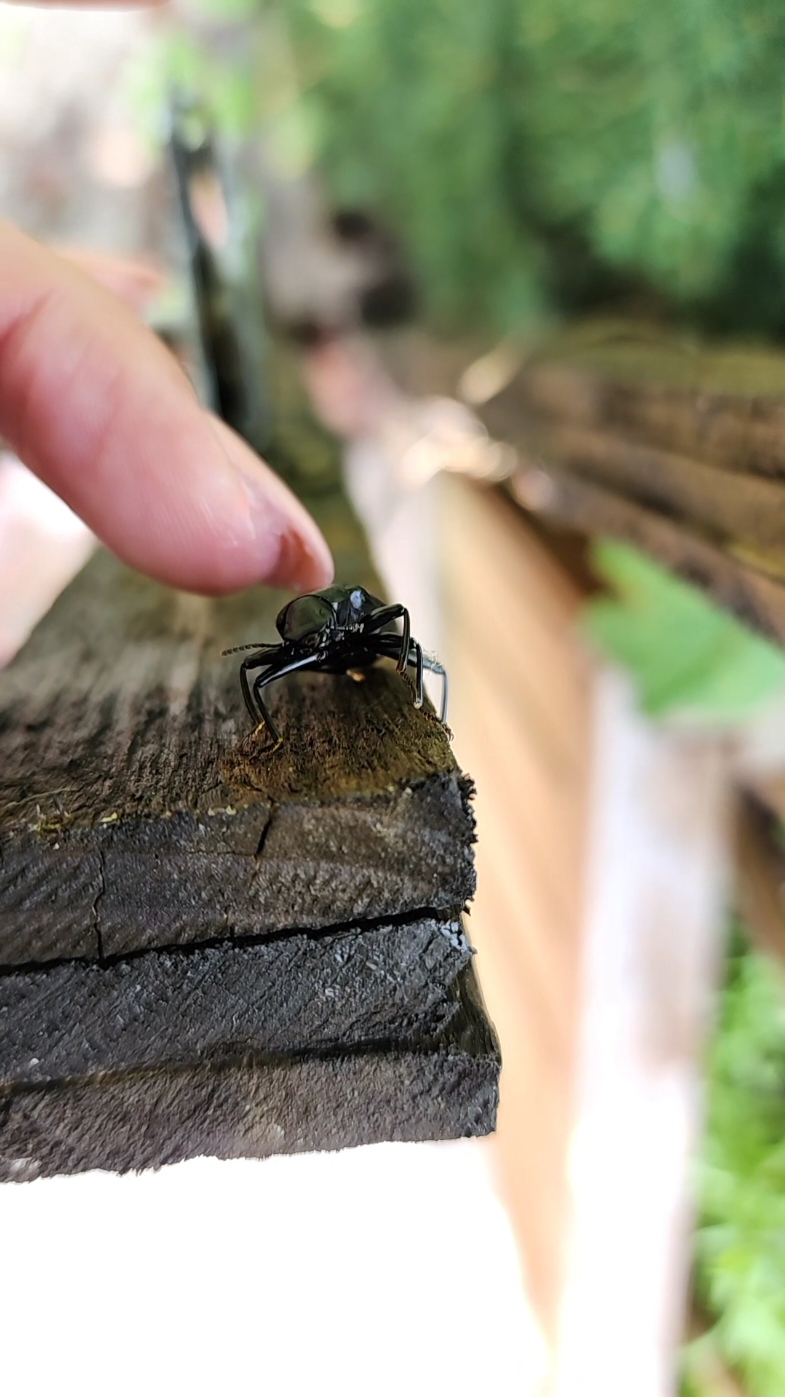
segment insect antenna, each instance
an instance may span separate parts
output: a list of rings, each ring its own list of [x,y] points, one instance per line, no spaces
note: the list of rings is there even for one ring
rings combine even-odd
[[[221,652],[222,656],[226,656],[235,653],[248,650],[252,650],[265,651],[280,648],[276,645],[262,642],[250,643],[233,647],[226,649]]]

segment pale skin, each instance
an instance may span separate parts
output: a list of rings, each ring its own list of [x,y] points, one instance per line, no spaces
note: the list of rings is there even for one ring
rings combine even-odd
[[[313,520],[264,462],[230,429],[201,408],[188,381],[170,353],[126,304],[75,262],[40,245],[0,219],[0,436],[40,478],[65,500],[113,552],[138,569],[169,584],[207,594],[220,594],[261,582],[302,592],[327,586],[334,572],[328,548]]]

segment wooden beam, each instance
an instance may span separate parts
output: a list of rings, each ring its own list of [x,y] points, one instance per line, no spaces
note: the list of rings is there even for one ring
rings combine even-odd
[[[692,1213],[689,1167],[701,1126],[700,1094],[702,1066],[722,964],[725,893],[730,861],[731,770],[723,734],[670,731],[639,714],[628,677],[610,669],[599,671],[595,690],[592,792],[582,951],[577,1086],[569,1147],[571,1204],[552,1397],[602,1392],[605,1397],[627,1397],[633,1373],[636,1397],[662,1397],[675,1391],[676,1365],[689,1278]]]
[[[451,480],[447,492],[446,578],[456,696],[454,718],[459,753],[478,777],[479,892],[472,918],[483,981],[505,1056],[496,1149],[510,1209],[524,1256],[527,1285],[553,1354],[552,1395],[673,1393],[691,1260],[689,1164],[701,1124],[701,1070],[722,963],[725,900],[732,867],[731,815],[740,771],[749,779],[754,749],[742,734],[653,723],[638,712],[631,681],[584,650],[576,624],[587,592],[538,530],[497,491]],[[494,599],[487,625],[482,624],[482,597]],[[771,877],[762,890],[771,912]]]
[[[771,578],[740,561],[681,522],[672,519],[577,474],[545,462],[522,458],[508,485],[510,495],[530,513],[587,536],[619,538],[641,548],[674,573],[708,593],[717,602],[758,633],[778,643],[785,644],[785,588]]]
[[[473,892],[469,787],[456,767],[445,731],[434,719],[413,709],[410,692],[392,673],[378,670],[362,686],[343,676],[306,676],[282,682],[270,703],[287,741],[276,754],[242,740],[249,725],[238,687],[237,659],[221,657],[222,647],[275,636],[273,617],[282,597],[258,591],[222,602],[193,598],[156,586],[102,553],[61,598],[0,682],[2,722],[0,964],[19,965],[69,957],[109,957],[153,947],[344,922],[461,906]]]
[[[285,938],[285,945],[200,948],[192,954],[155,952],[106,967],[71,964],[0,978],[0,1022],[5,1040],[0,1081],[0,1182],[96,1168],[124,1170],[158,1166],[205,1153],[226,1158],[344,1147],[388,1140],[423,1140],[487,1133],[495,1116],[499,1052],[478,997],[467,944],[455,927],[426,921],[402,927],[353,928],[318,939]]]
[[[705,344],[653,326],[601,321],[575,326],[543,341],[526,357],[509,402],[520,393],[535,416],[609,432],[713,465],[716,469],[783,481],[785,477],[785,357],[781,350],[747,345]]]
[[[567,1158],[576,1069],[584,870],[590,772],[593,673],[574,633],[584,595],[519,510],[497,492],[459,480],[445,481],[444,538],[445,620],[449,643],[447,657],[455,680],[452,718],[459,757],[477,777],[478,893],[470,921],[484,991],[503,1046],[501,1101],[495,1147],[504,1194],[522,1252],[528,1291],[549,1344],[555,1342],[563,1283],[569,1185]]]
[[[705,590],[719,603],[781,645],[785,638],[785,360],[781,351],[701,345],[650,326],[599,322],[572,327],[520,352],[518,369],[477,408],[491,436],[516,447],[520,466],[513,488],[520,503],[533,512],[591,534],[601,533],[630,540]]]
[[[346,676],[294,676],[273,690],[271,706],[286,741],[271,755],[249,724],[239,692],[236,657],[221,658],[223,647],[276,638],[273,618],[286,597],[259,589],[224,601],[195,598],[160,587],[100,553],[62,596],[0,681],[0,1079],[0,1178],[96,1167],[133,1168],[199,1153],[237,1154],[488,1131],[494,1120],[499,1055],[476,993],[459,914],[473,891],[471,784],[457,769],[445,730],[430,712],[414,710],[410,692],[392,671],[377,669],[361,684]],[[345,580],[371,582],[362,536],[341,495],[327,493],[317,503]]]
[[[530,455],[592,481],[692,529],[706,540],[758,559],[762,570],[785,577],[785,487],[779,482],[718,470],[710,464],[583,426],[539,423],[521,427],[516,441]]]

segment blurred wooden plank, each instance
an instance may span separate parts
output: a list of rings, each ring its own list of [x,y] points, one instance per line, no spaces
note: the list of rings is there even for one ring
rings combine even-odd
[[[638,715],[629,684],[618,673],[589,662],[574,622],[587,593],[531,527],[479,487],[453,486],[446,566],[454,664],[453,720],[460,755],[478,780],[479,893],[472,921],[487,998],[500,1034],[504,1059],[497,1143],[509,1207],[521,1242],[529,1288],[554,1354],[552,1397],[626,1397],[634,1373],[637,1397],[672,1397],[690,1265],[689,1162],[700,1122],[699,1091],[702,1054],[720,964],[730,843],[732,748],[720,735],[677,734]],[[516,668],[505,650],[524,634],[531,641],[532,669]],[[505,624],[485,634],[478,596],[489,597]],[[474,588],[466,581],[463,548],[467,546]],[[505,681],[494,691],[494,657]]]
[[[777,644],[785,644],[785,353],[767,346],[702,344],[678,332],[628,321],[591,321],[562,328],[535,341],[509,339],[498,345],[440,344],[414,331],[396,335],[384,348],[385,361],[401,384],[419,392],[449,393],[470,403],[493,438],[516,446],[519,470],[509,484],[514,497],[529,512],[587,536],[607,535],[627,540],[708,593],[721,606]]]
[[[544,759],[551,756],[558,767],[563,761],[582,762],[585,749],[585,695],[587,682],[586,659],[572,642],[585,592],[568,574],[555,555],[500,493],[458,482],[445,481],[445,528],[450,542],[444,564],[448,579],[448,605],[460,620],[462,650],[469,658],[478,655],[491,675],[498,675],[498,689],[524,710],[522,717]],[[548,674],[547,687],[542,682],[541,675]]]
[[[586,478],[691,529],[708,542],[748,554],[763,571],[785,577],[785,486],[778,482],[718,470],[710,464],[610,434],[567,423],[522,422],[512,442],[530,456]]]
[[[445,582],[449,659],[453,675],[451,721],[460,758],[477,779],[478,892],[471,920],[485,995],[504,1046],[497,1142],[505,1191],[522,1248],[529,1289],[545,1330],[553,1340],[558,1318],[567,1204],[567,1154],[575,1065],[582,886],[590,728],[591,673],[574,631],[583,593],[519,513],[491,491],[450,480],[446,499]]]
[[[785,354],[770,346],[706,344],[662,329],[618,321],[587,323],[552,336],[537,347],[521,369],[519,385],[532,412],[598,429],[611,429],[622,436],[711,463],[717,468],[785,480]]]
[[[736,814],[736,899],[745,926],[759,950],[783,960],[785,956],[785,855],[780,817],[769,806],[752,794],[742,791],[738,796]]]
[[[778,643],[785,644],[785,590],[778,582],[742,562],[688,528],[600,485],[552,465],[530,460],[523,461],[509,483],[511,493],[527,511],[591,537],[615,537],[641,548],[684,580],[698,586],[755,631]]]
[[[758,771],[754,773],[745,772],[745,787],[749,789],[754,798],[763,803],[777,818],[781,823],[785,823],[785,774],[776,768],[781,765],[781,761],[771,770]]]
[[[547,1337],[553,1341],[564,1274],[565,1205],[568,1183],[567,1143],[573,1106],[574,1024],[577,1013],[577,997],[565,1024],[546,1022],[537,982],[527,979],[530,969],[524,953],[515,955],[515,929],[520,923],[521,911],[499,898],[490,871],[484,869],[480,887],[484,890],[472,919],[472,936],[479,948],[483,990],[504,1049],[497,1131],[493,1141],[504,1198],[521,1248],[527,1291]]]
[[[570,865],[565,865],[564,850],[574,848],[581,840],[584,813],[574,794],[582,773],[573,765],[555,769],[554,759],[543,760],[536,731],[526,727],[527,716],[508,694],[506,703],[497,702],[493,684],[482,664],[467,665],[463,658],[452,665],[455,689],[461,691],[461,703],[484,718],[483,746],[473,753],[472,770],[479,789],[489,782],[495,796],[488,818],[499,822],[500,828],[493,837],[500,865],[503,847],[513,877],[519,877],[522,863],[529,869],[528,885],[535,874],[537,895],[551,918],[575,917],[581,904],[578,882]],[[482,794],[477,809],[486,805]]]

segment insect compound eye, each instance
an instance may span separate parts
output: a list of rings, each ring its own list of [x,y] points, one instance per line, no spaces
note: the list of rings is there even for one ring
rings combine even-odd
[[[320,633],[334,624],[334,613],[329,603],[316,595],[307,595],[295,599],[282,610],[277,619],[277,625],[279,632],[285,640],[300,641]]]
[[[360,588],[354,588],[350,594],[350,602],[353,608],[357,611],[361,611],[364,605],[366,598],[366,594],[364,590]]]

